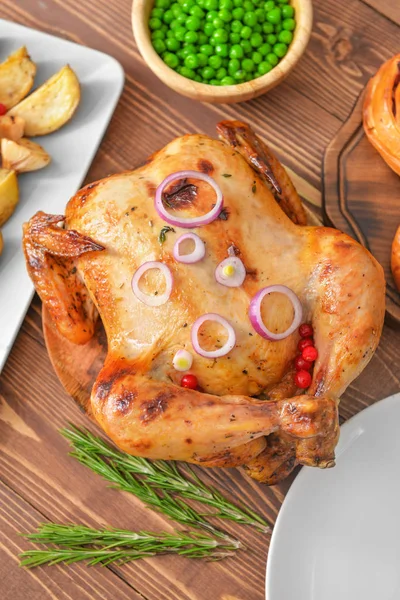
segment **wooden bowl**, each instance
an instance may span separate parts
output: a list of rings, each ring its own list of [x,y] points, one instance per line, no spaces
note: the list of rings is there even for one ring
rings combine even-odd
[[[153,0],[133,0],[132,9],[132,24],[134,36],[139,50],[143,58],[152,71],[168,86],[183,95],[201,101],[215,103],[233,103],[245,101],[259,96],[276,86],[287,76],[297,63],[307,46],[312,31],[312,0],[290,0],[295,10],[296,22],[296,27],[293,40],[285,57],[268,73],[252,81],[230,86],[215,86],[196,82],[182,76],[167,66],[155,51],[152,45],[148,25],[149,16],[153,5]]]

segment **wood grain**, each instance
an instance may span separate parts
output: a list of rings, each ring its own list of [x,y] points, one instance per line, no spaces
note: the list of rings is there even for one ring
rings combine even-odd
[[[95,48],[113,55],[124,67],[127,79],[123,95],[87,179],[91,181],[142,163],[148,155],[178,135],[198,131],[214,135],[216,121],[232,117],[251,122],[277,153],[280,159],[296,173],[296,183],[315,211],[320,204],[321,162],[325,148],[347,118],[360,91],[381,62],[397,51],[400,29],[396,24],[398,0],[314,0],[314,28],[308,49],[296,68],[280,86],[261,98],[233,106],[202,105],[180,96],[159,82],[142,60],[132,39],[130,18],[131,0],[18,0],[1,0],[0,16]],[[17,568],[16,553],[27,543],[16,536],[16,531],[25,531],[45,519],[158,530],[170,528],[171,524],[162,517],[146,509],[131,496],[107,488],[106,483],[68,456],[68,446],[57,430],[70,422],[95,428],[61,387],[49,361],[43,339],[40,301],[35,297],[0,380],[0,497],[2,556],[0,563],[0,597],[15,600],[54,598],[81,600],[87,597],[122,600],[128,597],[150,600],[263,600],[265,563],[270,537],[224,523],[225,527],[248,544],[248,551],[220,564],[212,564],[175,557],[160,557],[119,568],[89,569],[76,566],[37,569],[30,574]],[[388,324],[384,329],[381,344],[370,365],[346,392],[340,405],[341,421],[347,419],[367,406],[400,389],[400,342],[398,333]],[[243,476],[239,470],[199,470],[201,477],[257,510],[273,523],[292,480],[267,489]],[[10,514],[13,502],[20,506]]]
[[[361,94],[349,118],[328,146],[325,154],[323,175],[324,189],[324,200],[323,209],[326,219],[334,226],[352,236],[369,249],[384,268],[387,283],[386,298],[386,307],[389,314],[400,324],[400,294],[396,288],[392,275],[390,263],[391,255],[391,244],[400,222],[400,177],[394,173],[372,146],[365,135],[362,120],[362,109],[365,94]]]

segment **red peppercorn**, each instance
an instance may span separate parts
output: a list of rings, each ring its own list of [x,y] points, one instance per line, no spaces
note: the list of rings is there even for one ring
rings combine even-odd
[[[318,357],[318,353],[317,349],[313,346],[307,346],[302,352],[302,358],[306,361],[310,362],[310,363],[314,362],[317,358]]]
[[[310,346],[313,346],[313,341],[311,338],[307,338],[305,339],[301,339],[298,343],[298,349],[301,353],[306,347]]]
[[[311,325],[306,323],[303,324],[299,326],[299,333],[302,338],[308,338],[313,336],[313,329]]]
[[[191,374],[187,374],[182,377],[181,381],[181,385],[182,387],[195,390],[198,386],[198,382],[197,377]]]
[[[295,368],[297,371],[306,370],[310,370],[312,366],[312,363],[307,361],[301,356],[297,356],[295,359]]]
[[[304,370],[300,370],[302,371],[298,371],[295,375],[295,383],[298,388],[304,389],[308,388],[311,384],[312,380],[311,374],[308,371]]]
[[[0,103],[0,116],[2,116],[6,114],[7,112],[7,107],[2,103]]]

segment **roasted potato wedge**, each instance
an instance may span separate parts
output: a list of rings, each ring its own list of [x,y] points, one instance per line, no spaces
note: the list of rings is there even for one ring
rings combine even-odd
[[[30,136],[36,136],[48,134],[58,129],[71,119],[80,101],[80,86],[76,75],[72,69],[67,65],[21,102],[9,111],[10,115],[22,117],[25,121],[25,135]]]
[[[14,211],[19,199],[19,192],[16,171],[5,169],[0,169],[0,227],[7,221]]]
[[[24,136],[24,121],[21,117],[15,116],[11,116],[7,114],[0,117],[0,139],[5,138],[17,141]]]
[[[392,246],[391,263],[391,268],[394,280],[397,288],[400,293],[400,225],[396,232],[393,242]]]
[[[51,159],[50,155],[38,144],[26,138],[22,138],[17,142],[6,139],[1,139],[1,146],[2,164],[3,168],[13,170],[19,173],[31,171],[40,169],[46,166],[50,163]]]
[[[4,104],[8,110],[24,99],[32,87],[36,71],[36,65],[30,58],[25,45],[9,56],[4,62],[0,64],[0,103]]]

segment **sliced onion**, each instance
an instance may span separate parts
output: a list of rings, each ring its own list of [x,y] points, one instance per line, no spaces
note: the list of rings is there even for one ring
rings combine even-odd
[[[244,265],[240,258],[230,256],[222,261],[217,267],[215,271],[215,277],[217,282],[228,287],[238,287],[242,285],[246,276],[246,270]]]
[[[172,225],[179,226],[185,228],[193,228],[208,224],[215,220],[219,215],[223,206],[223,199],[222,192],[215,180],[208,175],[200,172],[187,170],[174,173],[165,178],[163,182],[158,187],[155,194],[155,208],[160,217],[168,223]],[[179,179],[184,179],[191,178],[204,181],[210,185],[214,190],[216,194],[216,200],[215,204],[211,210],[201,217],[185,218],[171,215],[166,209],[163,203],[162,196],[163,192],[167,185]]]
[[[173,252],[174,258],[179,262],[188,264],[193,263],[200,261],[205,255],[205,244],[197,234],[191,233],[184,234],[177,239],[174,245]],[[182,242],[189,239],[194,242],[195,246],[194,250],[190,254],[182,255],[179,252],[180,246]]]
[[[168,301],[172,290],[173,280],[171,272],[167,266],[161,262],[155,261],[148,261],[141,265],[134,274],[131,283],[133,292],[140,301],[146,305],[154,307],[162,305]],[[144,274],[151,269],[159,269],[164,274],[165,280],[165,290],[163,294],[157,295],[150,295],[146,294],[139,289],[139,281]]]
[[[291,289],[283,285],[272,285],[262,289],[252,298],[249,308],[249,317],[253,327],[258,334],[267,339],[273,341],[283,340],[294,332],[300,326],[302,319],[302,306],[298,297]],[[265,325],[262,320],[261,313],[261,304],[263,299],[266,295],[274,292],[283,294],[291,301],[294,311],[294,316],[293,321],[287,330],[281,333],[275,333],[270,331]]]
[[[236,341],[236,335],[234,329],[226,319],[219,315],[214,313],[207,313],[198,318],[192,326],[191,335],[192,344],[195,351],[201,356],[208,358],[219,358],[229,353],[234,348]],[[227,330],[228,338],[225,344],[222,348],[212,351],[207,351],[201,348],[198,338],[199,330],[205,321],[213,321],[219,323]]]
[[[186,371],[190,369],[193,363],[193,355],[186,350],[182,349],[177,351],[173,359],[173,365],[176,371]]]

